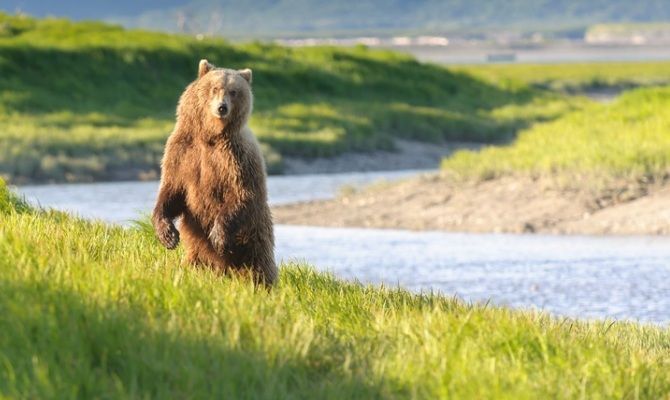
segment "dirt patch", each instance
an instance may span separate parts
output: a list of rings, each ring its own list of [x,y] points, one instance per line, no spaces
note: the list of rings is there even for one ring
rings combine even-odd
[[[337,199],[295,204],[275,208],[273,212],[277,223],[305,225],[392,228],[418,230],[441,230],[467,232],[484,232],[578,234],[670,234],[670,185],[639,182],[620,182],[601,189],[584,188],[574,189],[548,178],[508,177],[483,182],[455,183],[445,175],[433,174],[410,179],[402,182],[372,187],[360,192],[342,193]]]
[[[361,153],[346,153],[338,156],[312,159],[285,157],[283,161],[283,174],[292,174],[337,173],[425,169],[434,169],[438,168],[443,158],[458,150],[465,149],[478,149],[482,144],[452,142],[437,144],[404,140],[394,140],[395,151],[377,151]]]

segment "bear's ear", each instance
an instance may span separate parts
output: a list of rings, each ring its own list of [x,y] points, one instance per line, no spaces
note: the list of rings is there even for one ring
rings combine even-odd
[[[210,64],[206,59],[202,59],[199,63],[198,72],[198,78],[200,78],[206,74],[208,72],[214,68],[214,65]]]
[[[243,69],[238,71],[241,76],[250,84],[252,83],[252,70],[247,68],[248,69]]]

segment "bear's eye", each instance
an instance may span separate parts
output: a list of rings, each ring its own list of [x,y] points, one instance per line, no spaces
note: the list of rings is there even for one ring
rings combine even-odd
[[[234,97],[235,96],[237,95],[237,91],[235,90],[231,90],[230,89],[229,94]]]

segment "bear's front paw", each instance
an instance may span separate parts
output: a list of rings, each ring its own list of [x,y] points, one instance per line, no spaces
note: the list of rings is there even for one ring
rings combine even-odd
[[[171,250],[177,247],[180,240],[179,233],[178,231],[172,222],[160,222],[156,228],[157,236],[159,240],[166,248]]]
[[[216,222],[212,228],[210,232],[209,237],[211,243],[217,253],[221,254],[225,252],[225,231],[223,225],[217,222]]]

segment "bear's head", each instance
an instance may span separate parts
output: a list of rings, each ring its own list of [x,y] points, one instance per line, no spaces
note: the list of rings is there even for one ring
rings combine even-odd
[[[199,126],[214,127],[217,131],[226,127],[233,127],[237,130],[246,123],[252,110],[253,104],[253,97],[251,89],[252,73],[251,69],[236,70],[232,69],[218,68],[204,59],[199,62],[197,79],[187,88],[182,97],[178,111],[179,116],[191,115],[199,119]]]

